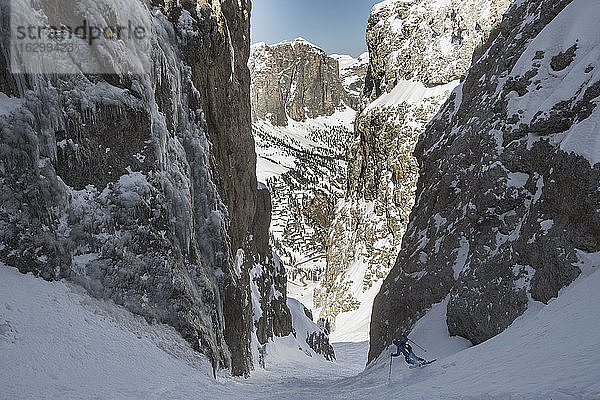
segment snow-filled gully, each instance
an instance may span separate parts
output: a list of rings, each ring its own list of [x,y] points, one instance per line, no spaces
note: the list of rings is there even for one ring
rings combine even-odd
[[[600,274],[593,271],[562,291],[560,297],[545,305],[533,303],[527,313],[501,334],[474,348],[462,339],[448,337],[444,328],[445,302],[438,304],[416,325],[411,338],[428,349],[427,354],[415,348],[418,354],[427,358],[438,358],[437,362],[421,369],[409,369],[401,358],[394,359],[391,379],[388,383],[389,359],[385,353],[364,371],[368,343],[334,343],[338,360],[332,364],[321,358],[307,356],[293,347],[283,337],[268,346],[266,369],[257,368],[248,379],[230,377],[223,373],[213,380],[209,361],[191,349],[171,327],[150,324],[112,303],[91,298],[78,286],[65,282],[47,282],[0,265],[0,366],[0,399],[358,399],[596,399],[600,398],[600,354],[597,350],[597,333],[600,329],[600,312],[597,305],[600,300]]]

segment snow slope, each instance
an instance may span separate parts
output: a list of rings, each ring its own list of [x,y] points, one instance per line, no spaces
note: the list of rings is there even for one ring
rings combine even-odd
[[[112,398],[131,399],[169,397],[189,385],[205,384],[215,392],[219,387],[211,380],[212,370],[210,362],[196,352],[171,328],[164,325],[148,325],[143,318],[135,316],[109,302],[92,299],[78,286],[61,282],[48,282],[20,274],[16,269],[0,266],[0,366],[0,399],[78,399],[89,398],[108,399]]]
[[[260,398],[265,385],[271,386],[274,373],[281,378],[281,392],[285,390],[284,379],[324,376],[325,371],[337,379],[355,374],[362,370],[367,349],[366,343],[360,344],[360,358],[352,363],[345,362],[344,356],[336,363],[326,361],[305,344],[306,332],[314,330],[315,325],[306,318],[297,318],[303,313],[301,304],[291,299],[289,305],[292,312],[297,339],[292,336],[277,339],[266,346],[265,369],[257,369],[251,379],[231,378],[223,372],[214,380],[211,364],[204,356],[197,352],[170,326],[147,323],[142,317],[134,315],[111,302],[93,298],[80,286],[63,281],[49,282],[20,273],[15,269],[0,264],[0,373],[0,400],[30,399],[233,399],[246,394],[252,398]]]
[[[369,331],[372,307],[374,299],[381,287],[383,280],[375,280],[371,286],[367,288],[364,287],[364,277],[368,274],[369,265],[362,260],[359,259],[352,262],[343,276],[349,283],[347,291],[358,303],[357,308],[350,311],[340,312],[335,319],[335,329],[330,336],[330,340],[338,342],[360,342],[369,340]]]
[[[406,370],[400,367],[393,375],[393,381],[406,387],[402,391],[418,394],[427,399],[489,398],[494,399],[600,399],[600,354],[597,350],[600,345],[600,339],[597,334],[600,327],[600,311],[597,306],[600,299],[600,273],[594,272],[588,277],[582,277],[570,286],[562,290],[559,298],[552,300],[546,307],[539,303],[532,304],[527,313],[518,319],[504,332],[478,346],[472,347],[443,359],[422,370]],[[382,378],[387,372],[388,360],[378,360],[371,369]],[[391,393],[386,388],[382,393]]]
[[[365,113],[378,107],[392,107],[404,103],[411,105],[419,105],[426,99],[437,97],[446,98],[460,82],[458,80],[452,81],[446,84],[428,88],[418,81],[414,81],[400,80],[390,92],[384,94],[368,105],[363,112]]]
[[[327,136],[332,127],[339,127],[345,129],[345,136],[338,139],[348,141],[352,133],[355,111],[347,106],[330,116],[321,116],[313,119],[309,118],[305,121],[298,122],[288,117],[288,126],[275,126],[267,121],[260,120],[253,123],[257,154],[257,176],[259,181],[264,182],[274,177],[278,177],[296,166],[299,161],[296,154],[308,151],[330,157],[345,152],[346,142],[331,142],[332,138]],[[345,162],[340,162],[342,167],[345,167]]]
[[[366,356],[366,343],[340,343],[336,345],[337,363],[329,363],[318,357],[306,357],[280,342],[267,356],[266,369],[257,369],[248,380],[221,375],[213,380],[210,364],[190,347],[172,328],[162,325],[152,325],[109,302],[92,299],[80,287],[64,282],[48,282],[20,273],[15,269],[0,265],[0,399],[238,399],[362,399],[375,398],[415,399],[600,399],[600,360],[598,332],[600,328],[600,275],[593,266],[580,278],[546,306],[539,303],[501,334],[480,345],[464,349],[465,342],[440,334],[436,326],[443,323],[445,304],[435,305],[430,312],[417,323],[411,337],[430,351],[426,354],[415,347],[416,354],[439,358],[436,363],[421,369],[408,369],[401,358],[394,360],[391,382],[387,382],[390,361],[385,355],[359,374]]]

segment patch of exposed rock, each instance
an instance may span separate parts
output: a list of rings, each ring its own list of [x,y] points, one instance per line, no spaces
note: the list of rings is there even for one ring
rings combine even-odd
[[[342,84],[348,96],[348,105],[357,111],[362,108],[364,101],[364,95],[363,90],[369,64],[369,55],[367,51],[357,58],[347,55],[341,55],[333,54],[332,57],[338,61],[339,65],[340,77],[342,81]]]

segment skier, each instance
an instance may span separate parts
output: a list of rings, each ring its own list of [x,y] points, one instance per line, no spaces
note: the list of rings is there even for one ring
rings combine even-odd
[[[426,362],[426,360],[422,358],[418,357],[413,353],[411,345],[408,343],[408,339],[407,335],[402,335],[400,339],[393,340],[393,344],[397,346],[396,353],[391,354],[392,357],[396,357],[401,355],[405,355],[405,361],[411,365],[415,365]]]

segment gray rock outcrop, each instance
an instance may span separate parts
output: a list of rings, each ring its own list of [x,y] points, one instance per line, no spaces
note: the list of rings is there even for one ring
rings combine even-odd
[[[332,320],[340,313],[355,310],[361,307],[370,307],[379,286],[393,266],[414,203],[419,167],[413,153],[417,140],[470,65],[473,52],[483,44],[509,4],[509,0],[493,1],[453,1],[443,2],[389,0],[376,5],[371,12],[366,34],[369,51],[369,70],[366,78],[365,93],[371,102],[356,116],[355,137],[348,153],[347,191],[344,202],[338,210],[330,232],[327,261],[328,267],[323,289],[315,297],[315,303],[322,307],[322,317]]]
[[[143,1],[128,0],[124,5],[150,21],[154,35],[145,54],[106,53],[129,57],[146,57],[151,68],[146,74],[66,75],[12,75],[9,70],[7,35],[3,31],[0,89],[1,100],[12,106],[0,113],[0,258],[2,262],[49,280],[67,278],[84,286],[95,296],[109,298],[151,321],[173,325],[194,348],[211,358],[214,369],[230,368],[235,375],[247,375],[253,366],[251,346],[253,331],[258,331],[259,341],[292,333],[291,320],[286,301],[286,274],[274,261],[268,242],[270,207],[267,190],[257,190],[255,145],[251,134],[249,54],[250,1],[202,0],[195,2],[151,1],[152,12]],[[262,319],[253,322],[250,271],[261,269],[259,290]],[[10,11],[6,2],[1,3],[4,30]]]
[[[526,310],[530,301],[547,302],[591,266],[588,254],[600,251],[600,158],[597,150],[598,132],[590,127],[597,126],[600,116],[594,100],[600,96],[597,55],[590,56],[599,43],[588,3],[568,0],[536,0],[514,3],[482,49],[476,53],[474,65],[421,137],[415,150],[420,172],[415,203],[398,258],[375,300],[372,317],[369,361],[374,360],[399,333],[408,331],[432,306],[448,297],[447,324],[450,335],[461,335],[477,345],[501,332]]]
[[[303,121],[307,118],[333,114],[342,104],[348,104],[347,96],[339,76],[339,66],[337,61],[329,56],[321,49],[302,39],[296,39],[292,41],[271,45],[259,43],[252,46],[249,63],[252,79],[251,95],[252,113],[252,120],[269,120],[273,125],[284,126],[288,124],[288,116],[295,121]]]
[[[370,59],[370,71],[367,90],[372,100],[394,88],[399,81],[410,80],[421,82],[427,87],[442,85],[460,77],[469,68],[474,50],[481,46],[492,29],[500,22],[502,15],[510,3],[510,0],[500,0],[482,1],[478,0],[438,2],[422,0],[400,1],[388,0],[374,6],[369,18],[366,37]]]

